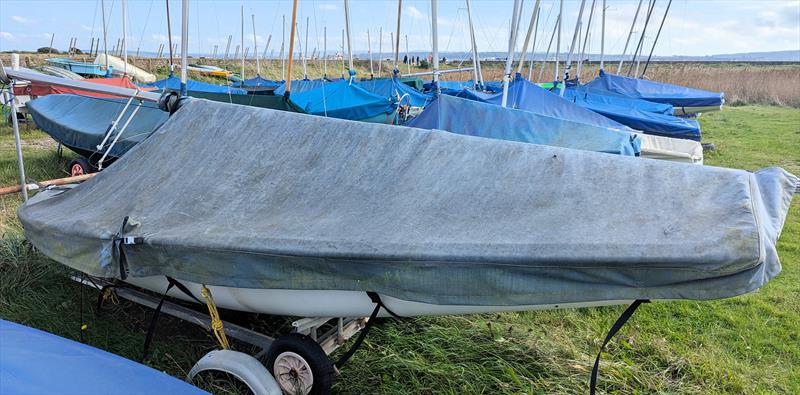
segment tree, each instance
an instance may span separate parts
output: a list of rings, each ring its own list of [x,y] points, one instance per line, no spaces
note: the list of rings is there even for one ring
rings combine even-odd
[[[57,49],[49,47],[42,47],[37,49],[37,53],[47,53],[58,54],[60,53]]]

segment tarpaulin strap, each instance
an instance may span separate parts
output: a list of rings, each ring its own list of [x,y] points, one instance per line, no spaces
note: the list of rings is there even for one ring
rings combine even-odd
[[[211,327],[213,332],[221,347],[226,350],[230,350],[230,346],[224,330],[224,325],[220,317],[212,295],[210,291],[204,284],[201,290],[201,295],[205,298],[211,320]]]
[[[200,304],[204,304],[204,302],[199,299],[191,293],[191,292],[186,286],[175,279],[169,276],[165,276],[168,282],[190,298]]]
[[[125,216],[119,231],[113,240],[114,246],[118,253],[119,257],[119,265],[120,279],[124,280],[127,276],[126,261],[124,251],[122,247],[123,243],[123,235],[129,219],[129,217]]]
[[[642,303],[648,303],[650,300],[639,300],[637,299],[624,311],[610,329],[602,344],[598,353],[591,373],[590,386],[590,395],[594,395],[596,392],[597,379],[601,355],[606,346],[613,337],[624,325],[630,318]]]
[[[352,357],[362,344],[370,329],[374,323],[381,308],[385,309],[391,316],[398,318],[402,318],[393,312],[384,305],[378,293],[368,291],[367,294],[375,305],[374,309],[370,315],[366,324],[360,332],[358,337],[355,342],[348,351],[337,360],[334,364],[334,368],[337,369],[342,366]]]
[[[166,289],[164,293],[163,293],[151,319],[150,324],[148,328],[143,349],[142,361],[146,360],[148,355],[151,342],[154,335],[157,321],[160,315],[161,310],[166,297],[171,288],[176,284],[170,281]]]

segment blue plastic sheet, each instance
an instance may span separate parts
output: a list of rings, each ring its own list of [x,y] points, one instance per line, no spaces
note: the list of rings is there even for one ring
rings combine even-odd
[[[0,319],[0,394],[9,395],[32,394],[92,395],[179,394],[207,394],[207,392],[166,374],[138,363],[93,347],[25,326]]]
[[[724,94],[676,85],[611,74],[600,71],[600,75],[592,81],[586,84],[587,87],[613,92],[635,98],[662,103],[667,103],[677,107],[694,107],[721,106],[724,102]]]
[[[243,95],[248,94],[246,90],[229,86],[218,85],[192,80],[187,80],[187,90],[199,92],[214,93],[239,94]],[[151,84],[147,84],[142,86],[160,89],[166,89],[176,91],[180,91],[180,78],[176,77],[168,77],[168,78],[157,81]]]
[[[306,80],[293,80],[291,84],[291,94],[299,93],[319,88],[330,81],[325,81],[320,79],[312,80]],[[284,82],[274,91],[275,95],[282,95],[285,93],[286,83]]]
[[[566,120],[554,118],[516,109],[502,107],[492,104],[450,96],[441,95],[419,115],[405,125],[411,127],[443,130],[455,133],[497,139],[531,143],[632,156],[640,154],[640,140],[636,135],[627,132],[603,128]]]
[[[266,79],[260,76],[256,76],[256,77],[238,82],[233,86],[240,87],[245,87],[256,88],[260,87],[271,88],[278,88],[285,82]]]
[[[386,98],[395,103],[400,99],[400,104],[405,105],[409,105],[413,107],[424,107],[434,99],[431,94],[421,92],[415,89],[410,86],[399,81],[395,78],[387,78],[385,79],[374,79],[359,81],[359,86],[376,95]]]
[[[652,134],[675,138],[682,138],[700,141],[701,137],[700,126],[696,120],[680,118],[662,113],[648,112],[641,108],[658,108],[653,106],[647,106],[648,101],[633,99],[622,100],[619,98],[597,94],[591,88],[579,87],[572,87],[565,90],[563,97],[582,107],[632,128],[648,134]],[[672,106],[668,105],[671,111]]]
[[[307,113],[343,119],[382,122],[389,122],[395,108],[389,100],[371,93],[356,84],[345,80],[321,84],[319,88],[296,92],[293,83],[291,89],[290,100]]]

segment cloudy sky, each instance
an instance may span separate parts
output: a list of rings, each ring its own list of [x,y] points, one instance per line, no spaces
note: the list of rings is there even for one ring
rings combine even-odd
[[[800,1],[756,0],[674,0],[655,51],[657,55],[701,55],[800,49]],[[101,0],[28,0],[24,1],[0,0],[0,50],[22,49],[27,50],[49,45],[51,34],[55,34],[54,48],[65,49],[71,37],[77,37],[79,47],[87,49],[92,37],[102,37]],[[223,53],[229,35],[233,36],[232,52],[241,39],[241,6],[245,14],[245,47],[253,48],[252,14],[256,23],[256,38],[261,53],[271,34],[270,51],[278,51],[281,45],[282,19],[286,15],[287,31],[291,12],[291,0],[228,1],[190,0],[190,53],[211,53],[215,44]],[[353,47],[358,52],[366,52],[370,42],[374,53],[380,45],[384,52],[390,52],[389,32],[396,30],[397,0],[350,0]],[[309,34],[309,50],[323,51],[326,26],[328,53],[340,50],[344,25],[343,1],[299,0],[298,20],[300,35],[304,41],[307,26]],[[167,40],[165,0],[128,0],[128,45],[130,51],[154,51]],[[513,0],[473,0],[473,15],[479,51],[507,51]],[[439,0],[438,5],[439,46],[441,51],[465,51],[469,49],[467,15],[464,0]],[[411,51],[429,50],[431,46],[430,0],[403,0],[401,49],[405,49],[405,35]],[[607,0],[606,33],[606,53],[621,53],[637,5],[638,0]],[[542,0],[536,50],[545,49],[552,33],[558,10],[558,0]],[[122,0],[105,0],[109,50],[122,35]],[[571,40],[581,1],[566,0],[562,44],[564,49]],[[600,13],[602,0],[596,0],[596,13],[590,29],[589,52],[598,53],[600,46]],[[645,34],[646,43],[652,39],[669,0],[656,0],[651,23]],[[174,40],[179,43],[180,1],[171,0],[170,7]],[[527,28],[536,0],[523,0],[522,35]],[[586,25],[592,0],[587,0],[584,21]],[[640,31],[646,2],[635,30]],[[378,38],[382,28],[383,39]]]

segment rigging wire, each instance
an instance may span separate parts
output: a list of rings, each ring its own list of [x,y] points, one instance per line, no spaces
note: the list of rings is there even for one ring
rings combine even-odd
[[[139,40],[137,47],[138,48],[140,48],[143,41],[144,35],[149,21],[154,0],[151,0],[145,20],[144,26],[140,35]]]

